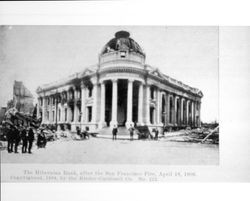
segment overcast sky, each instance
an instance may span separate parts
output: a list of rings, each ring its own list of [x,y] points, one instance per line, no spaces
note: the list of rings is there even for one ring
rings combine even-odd
[[[121,30],[125,30],[130,32],[131,38],[138,42],[146,54],[146,63],[150,65],[158,68],[164,73],[193,87],[199,88],[203,92],[204,96],[202,100],[201,121],[211,121],[218,120],[218,32],[218,27],[191,27],[135,26],[0,26],[0,106],[5,106],[7,101],[11,99],[13,95],[12,91],[14,80],[23,81],[26,87],[36,96],[35,90],[40,85],[48,83],[68,76],[98,62],[98,55],[105,44],[113,37],[115,32]]]

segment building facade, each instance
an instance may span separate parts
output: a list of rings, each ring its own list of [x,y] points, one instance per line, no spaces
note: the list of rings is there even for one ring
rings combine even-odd
[[[34,105],[33,104],[34,98],[31,92],[24,86],[23,82],[19,81],[14,81],[13,90],[13,96],[14,106],[17,110],[19,112],[27,114],[32,114],[34,109]]]
[[[131,38],[129,33],[125,31],[119,31],[115,35],[104,47],[99,55],[99,59],[98,64],[87,68],[83,71],[70,76],[63,80],[41,86],[37,88],[38,100],[38,104],[37,115],[42,117],[42,124],[53,124],[60,128],[67,127],[74,131],[78,127],[84,130],[86,126],[91,130],[99,129],[116,125],[129,127],[132,125],[146,125],[150,128],[159,127],[179,128],[200,126],[200,115],[202,92],[198,89],[189,86],[168,76],[163,74],[157,69],[145,63],[146,56],[141,47]]]

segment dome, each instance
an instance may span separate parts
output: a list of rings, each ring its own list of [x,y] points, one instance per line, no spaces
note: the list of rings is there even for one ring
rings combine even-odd
[[[130,37],[130,33],[126,31],[120,31],[115,33],[115,38],[111,39],[104,47],[101,53],[101,55],[102,55],[109,52],[118,51],[125,51],[134,52],[139,54],[145,56],[145,55],[142,50],[142,49],[137,42],[136,42],[131,38]]]

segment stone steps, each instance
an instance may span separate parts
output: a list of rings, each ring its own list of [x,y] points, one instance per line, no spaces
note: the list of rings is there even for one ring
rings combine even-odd
[[[100,129],[98,133],[98,135],[105,135],[112,136],[112,128],[110,127],[107,127]],[[126,127],[118,127],[118,131],[117,135],[125,136],[129,136],[129,132]]]

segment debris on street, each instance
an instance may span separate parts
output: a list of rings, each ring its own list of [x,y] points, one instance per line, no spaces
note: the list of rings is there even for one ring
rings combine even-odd
[[[182,130],[178,131],[173,134],[168,135],[167,133],[166,135],[166,139],[168,139],[170,141],[190,142],[204,143],[215,144],[219,144],[219,125],[214,128],[207,128],[203,127],[194,129],[190,129]]]

